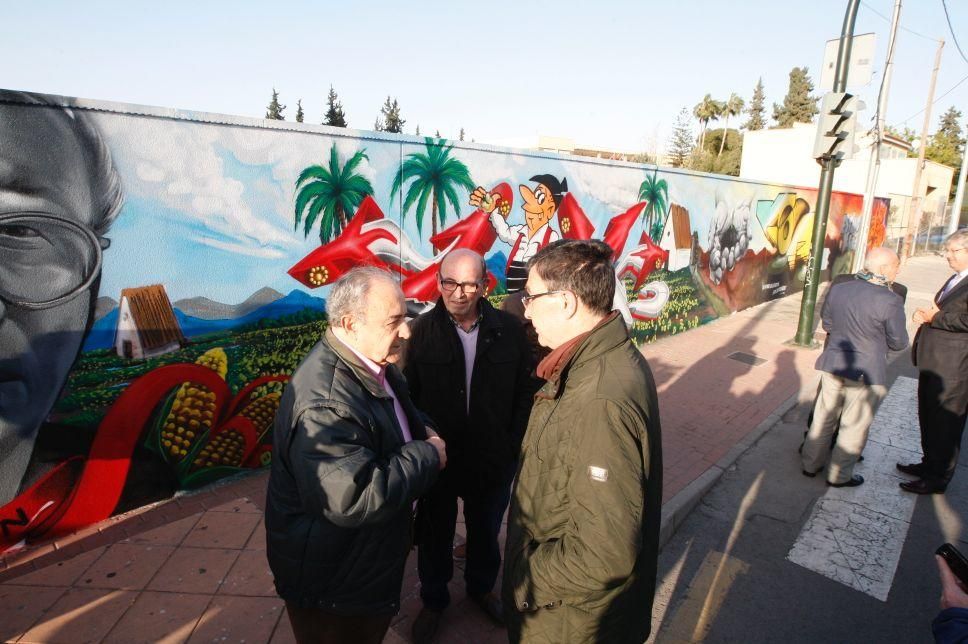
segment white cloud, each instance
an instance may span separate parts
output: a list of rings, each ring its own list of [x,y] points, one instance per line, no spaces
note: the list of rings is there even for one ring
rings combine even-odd
[[[256,257],[268,259],[279,259],[285,257],[286,254],[277,249],[268,247],[260,247],[243,244],[225,242],[211,238],[205,237],[197,237],[195,241],[211,247],[235,253]]]

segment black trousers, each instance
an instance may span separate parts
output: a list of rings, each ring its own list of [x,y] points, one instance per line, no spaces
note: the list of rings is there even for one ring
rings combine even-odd
[[[391,622],[393,615],[370,616],[343,616],[325,612],[317,608],[303,608],[286,602],[286,608],[297,644],[381,644]]]
[[[919,375],[918,396],[918,406],[922,448],[927,472],[923,478],[936,482],[947,484],[953,476],[958,460],[962,438],[968,413],[968,374],[944,375],[928,370],[922,370]]]
[[[461,477],[471,479],[460,483],[443,477],[421,501],[418,531],[418,571],[421,584],[421,598],[426,608],[442,611],[451,602],[447,584],[453,577],[453,546],[458,508],[458,498],[464,499],[463,511],[467,536],[467,548],[464,577],[468,595],[482,595],[492,591],[500,569],[501,555],[498,539],[503,518],[508,506],[514,467],[509,467],[508,472],[492,484],[473,477]]]

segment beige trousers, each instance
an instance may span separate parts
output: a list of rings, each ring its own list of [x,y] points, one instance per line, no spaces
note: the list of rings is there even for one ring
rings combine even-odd
[[[878,406],[888,392],[885,385],[870,385],[821,372],[821,390],[815,405],[812,424],[805,440],[802,452],[802,468],[808,472],[817,472],[829,461],[827,481],[836,484],[843,483],[851,479],[854,467],[866,444],[869,429]],[[830,450],[831,438],[839,422],[839,430],[835,446]]]

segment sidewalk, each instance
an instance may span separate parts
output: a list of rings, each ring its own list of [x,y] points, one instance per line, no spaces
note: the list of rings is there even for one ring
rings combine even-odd
[[[294,642],[283,605],[275,594],[266,562],[262,517],[267,473],[262,472],[188,496],[184,496],[117,517],[51,544],[7,555],[0,563],[0,640],[15,642],[143,641],[148,642]],[[791,407],[813,397],[817,382],[813,366],[818,351],[798,349],[785,344],[796,331],[801,296],[797,295],[751,309],[642,348],[659,384],[664,456],[663,542],[669,538],[694,505],[732,463]],[[451,585],[452,603],[443,620],[441,642],[504,642],[505,630],[494,627],[465,596],[459,569]],[[907,313],[927,303],[950,272],[943,259],[935,256],[910,259],[898,279],[909,287]],[[385,642],[408,642],[410,626],[420,607],[415,556],[411,555],[403,585],[402,605]],[[458,539],[463,539],[463,525],[458,525]]]

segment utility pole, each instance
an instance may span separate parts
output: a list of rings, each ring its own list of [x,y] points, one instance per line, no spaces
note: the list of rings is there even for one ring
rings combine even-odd
[[[955,200],[952,210],[951,216],[948,223],[947,234],[949,235],[957,231],[959,226],[961,210],[963,202],[968,172],[968,144],[967,142],[962,151],[963,158],[958,181]]]
[[[944,44],[944,40],[940,39],[935,58],[934,66],[930,82],[921,135],[918,158],[916,167],[908,216],[908,225],[901,253],[901,261],[905,262],[913,253],[914,247],[914,238],[920,226],[921,212],[921,181],[923,168],[925,164],[925,155],[928,142],[928,131],[930,124],[931,109],[934,101],[937,74],[940,67],[941,57]]]
[[[874,140],[870,150],[867,180],[865,190],[865,195],[859,234],[853,267],[853,272],[858,272],[863,268],[866,257],[875,191],[881,163],[880,154],[885,128],[888,98],[891,79],[893,70],[895,45],[901,7],[901,0],[896,0],[891,21],[891,28],[887,51],[887,57],[878,97],[877,114],[874,130]]]
[[[811,252],[806,269],[806,273],[797,332],[793,343],[802,347],[814,347],[813,330],[814,312],[818,290],[834,171],[841,161],[833,146],[829,151],[818,159],[822,167],[818,191]],[[846,92],[848,70],[855,22],[860,0],[849,0],[843,23],[839,46],[833,86],[833,94],[844,93],[844,102],[838,101],[841,107],[850,97]],[[840,127],[839,125],[829,132],[842,142]],[[820,135],[824,134],[823,125],[826,114],[819,114]],[[853,145],[852,141],[848,141],[848,148]],[[828,103],[825,96],[824,107]]]

